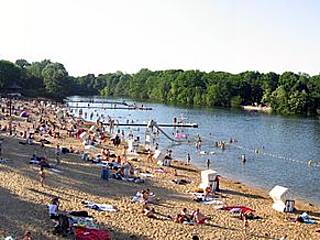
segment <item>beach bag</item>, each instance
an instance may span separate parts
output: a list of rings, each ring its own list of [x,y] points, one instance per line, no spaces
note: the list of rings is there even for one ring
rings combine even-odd
[[[102,230],[93,229],[85,228],[76,228],[75,234],[76,238],[76,240],[111,240],[111,235],[108,231]]]

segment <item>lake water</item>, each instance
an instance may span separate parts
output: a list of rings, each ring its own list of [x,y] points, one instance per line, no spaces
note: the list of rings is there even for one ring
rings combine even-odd
[[[188,152],[191,156],[191,162],[201,168],[205,168],[207,159],[211,160],[212,168],[217,171],[223,176],[254,186],[269,190],[275,185],[287,186],[297,198],[305,199],[314,203],[320,203],[320,147],[320,121],[316,119],[304,118],[290,118],[281,116],[247,112],[238,110],[218,109],[205,109],[183,108],[151,103],[141,103],[148,107],[153,107],[152,111],[88,109],[83,109],[90,117],[90,113],[108,115],[119,120],[119,122],[124,122],[128,119],[137,122],[145,122],[152,119],[160,123],[170,123],[174,117],[184,116],[186,122],[198,123],[199,129],[185,129],[191,138],[199,134],[203,141],[201,150],[209,152],[214,151],[215,155],[201,155],[197,152],[194,144],[174,144],[161,134],[159,141],[160,148],[172,148],[175,158],[185,160]],[[214,142],[219,140],[228,141],[232,136],[238,143],[228,144],[224,151],[214,147]],[[133,128],[135,136],[139,135],[143,139],[144,129]],[[240,158],[241,154],[245,154],[247,160],[246,164],[241,164]],[[167,133],[172,134],[174,129],[164,128]],[[73,97],[72,100],[85,100],[87,98]],[[87,106],[87,103],[79,103],[79,106]],[[313,161],[312,166],[307,165],[309,160]],[[102,106],[100,103],[93,106]]]

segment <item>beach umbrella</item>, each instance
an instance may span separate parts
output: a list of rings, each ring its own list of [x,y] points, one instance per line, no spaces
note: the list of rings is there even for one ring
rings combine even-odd
[[[28,112],[24,111],[23,110],[20,114],[20,117],[28,117],[29,116]]]

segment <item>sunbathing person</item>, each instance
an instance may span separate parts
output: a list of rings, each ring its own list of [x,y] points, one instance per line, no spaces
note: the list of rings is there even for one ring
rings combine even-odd
[[[190,222],[191,222],[192,218],[191,217],[188,213],[187,208],[183,208],[179,214],[178,213],[175,219],[175,222],[179,223]]]
[[[142,190],[142,194],[141,192],[142,196],[141,201],[145,204],[152,202],[150,196],[150,189],[145,189],[147,190]]]
[[[155,210],[154,208],[150,208],[147,204],[144,204],[143,207],[143,214],[149,218],[155,218]]]
[[[204,224],[208,219],[209,221],[209,218],[205,216],[205,215],[201,213],[199,209],[195,210],[192,214],[192,220],[196,222],[198,224]]]

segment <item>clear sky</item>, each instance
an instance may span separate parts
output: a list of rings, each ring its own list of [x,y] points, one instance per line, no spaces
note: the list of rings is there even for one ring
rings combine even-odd
[[[136,72],[143,67],[153,70],[172,69],[197,69],[205,71],[227,71],[236,73],[247,70],[257,70],[263,72],[274,71],[280,73],[286,70],[316,74],[320,73],[320,0],[310,0],[0,0],[0,58],[14,61],[22,57],[30,62],[45,59],[63,63],[70,74],[76,76],[91,73],[105,73],[119,70],[130,73]]]

